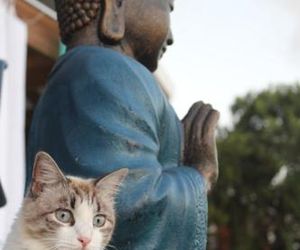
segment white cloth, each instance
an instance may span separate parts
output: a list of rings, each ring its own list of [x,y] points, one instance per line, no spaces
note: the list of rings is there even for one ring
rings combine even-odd
[[[13,11],[7,8],[6,1],[0,0],[0,59],[7,61],[8,68],[4,71],[2,85],[0,111],[0,179],[6,195],[7,201],[7,205],[0,209],[0,249],[9,231],[16,214],[20,207],[24,192],[25,172],[25,137],[24,133],[25,127],[25,77],[27,33],[27,29],[24,23],[15,16]]]

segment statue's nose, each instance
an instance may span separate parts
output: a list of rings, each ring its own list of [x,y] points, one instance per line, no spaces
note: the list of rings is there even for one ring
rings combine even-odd
[[[174,42],[173,35],[171,30],[170,29],[167,37],[167,41],[166,42],[168,46],[172,45]]]

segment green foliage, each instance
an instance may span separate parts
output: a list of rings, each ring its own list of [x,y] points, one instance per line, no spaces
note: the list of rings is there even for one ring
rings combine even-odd
[[[229,233],[226,242],[219,234],[219,249],[238,250],[254,250],[258,249],[267,250],[271,249],[286,250],[300,249],[300,134],[300,84],[282,85],[257,93],[249,93],[244,97],[236,99],[231,109],[234,119],[233,129],[222,129],[218,143],[220,167],[220,176],[219,181],[210,197],[210,224],[214,224],[221,228],[227,228]],[[287,170],[287,176],[280,182],[275,183],[274,178],[280,171],[284,176],[284,170]]]

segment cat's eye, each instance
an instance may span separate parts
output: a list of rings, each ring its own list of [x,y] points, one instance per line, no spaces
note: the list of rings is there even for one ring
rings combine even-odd
[[[71,223],[73,219],[73,217],[72,213],[68,210],[62,209],[58,209],[55,213],[56,219],[63,223]]]
[[[93,225],[96,227],[100,227],[104,226],[104,225],[106,221],[106,217],[103,215],[96,215],[93,220]]]

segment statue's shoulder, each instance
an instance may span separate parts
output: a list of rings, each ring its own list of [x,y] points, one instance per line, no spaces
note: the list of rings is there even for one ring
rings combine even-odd
[[[158,95],[158,88],[157,83],[152,73],[136,60],[111,49],[94,46],[79,46],[70,50],[58,60],[48,78],[48,85],[55,87],[63,86],[69,88],[81,88],[85,85],[88,85],[104,89],[112,90],[112,85],[116,89],[124,91],[131,91],[132,89],[144,91]]]
[[[119,75],[123,73],[130,73],[134,72],[140,74],[149,74],[145,68],[139,63],[133,59],[127,56],[113,50],[96,46],[77,46],[69,51],[59,59],[50,75],[52,76],[59,73],[68,74],[75,77],[79,74],[83,74],[91,76],[102,76],[100,75],[112,76]]]
[[[86,84],[93,85],[97,85],[103,88],[107,87],[110,89],[113,84],[116,88],[127,89],[139,89],[143,88],[146,92],[157,92],[157,83],[152,73],[145,68],[145,67],[134,59],[120,53],[111,49],[94,46],[79,46],[70,50],[63,56],[59,59],[51,73],[49,79],[49,83],[54,83],[51,85],[64,85],[70,87],[76,85],[82,86]],[[150,89],[149,91],[145,89]]]
[[[137,106],[145,106],[149,107],[156,106],[162,106],[164,101],[163,95],[152,73],[141,64],[135,60],[120,53],[109,49],[92,46],[79,46],[67,52],[57,63],[49,78],[48,85],[45,95],[62,96],[68,96],[78,103],[82,100],[87,100],[96,99],[100,96],[116,100],[124,104],[133,103]]]

